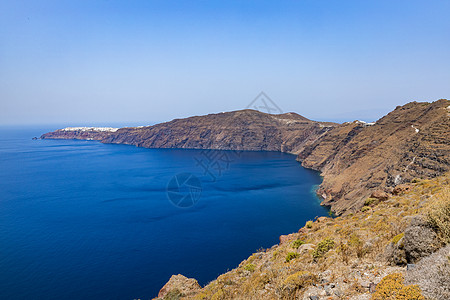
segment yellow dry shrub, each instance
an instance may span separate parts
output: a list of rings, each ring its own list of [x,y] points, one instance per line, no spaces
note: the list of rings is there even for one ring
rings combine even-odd
[[[372,300],[425,300],[424,296],[421,293],[420,288],[416,285],[410,285],[406,286],[403,284],[404,278],[402,274],[398,273],[394,273],[384,277],[381,281],[376,288],[376,292],[372,296]]]
[[[397,235],[390,241],[394,244],[397,244],[400,240],[400,239],[404,237],[404,233],[401,233]]]
[[[225,294],[223,290],[221,289],[220,289],[212,296],[211,300],[218,300],[225,299]]]
[[[299,271],[287,277],[284,282],[285,285],[299,288],[301,287],[305,287],[314,283],[317,281],[317,277],[313,274],[307,271]]]
[[[246,280],[242,287],[242,291],[245,293],[250,293],[253,291],[263,289],[264,287],[270,280],[269,276],[266,274],[255,272],[254,272],[248,280]]]

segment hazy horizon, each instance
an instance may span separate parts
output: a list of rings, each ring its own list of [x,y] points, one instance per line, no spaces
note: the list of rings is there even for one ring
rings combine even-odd
[[[97,1],[3,1],[0,6],[0,125],[30,124],[118,124],[147,125],[197,115],[245,109],[262,90],[275,102],[282,112],[295,112],[313,120],[341,122],[354,120],[375,121],[398,106],[413,101],[435,101],[442,98],[450,98],[450,57],[448,53],[450,21],[447,17],[450,6],[448,1],[366,1],[362,3],[357,1],[201,1]]]

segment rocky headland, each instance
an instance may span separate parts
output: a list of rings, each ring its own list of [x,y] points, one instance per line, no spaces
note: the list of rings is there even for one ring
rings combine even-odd
[[[106,138],[112,133],[116,132],[119,128],[103,127],[66,127],[68,128],[59,129],[55,131],[44,134],[41,137],[41,139],[68,139],[89,140],[101,140]]]

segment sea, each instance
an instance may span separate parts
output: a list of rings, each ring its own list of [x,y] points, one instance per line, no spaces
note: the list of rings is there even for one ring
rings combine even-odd
[[[276,152],[169,149],[148,149],[127,145],[105,144],[95,141],[65,140],[31,140],[36,136],[61,127],[55,126],[0,127],[0,299],[150,299],[157,296],[158,292],[174,273],[197,279],[202,286],[223,273],[236,267],[251,254],[279,243],[279,236],[297,231],[309,220],[329,214],[327,208],[321,206],[314,190],[322,180],[317,172],[303,168],[294,155]]]

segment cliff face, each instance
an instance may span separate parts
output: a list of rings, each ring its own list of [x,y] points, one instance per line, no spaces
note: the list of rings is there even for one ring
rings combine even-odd
[[[179,119],[164,123],[146,127],[135,127],[107,130],[85,130],[67,129],[45,134],[40,138],[87,139],[99,140],[104,143],[128,144],[148,148],[173,148],[282,151],[297,154],[303,166],[320,171],[324,179],[318,191],[324,199],[323,203],[331,206],[332,210],[339,214],[358,210],[363,206],[365,199],[375,192],[391,192],[394,187],[400,184],[409,182],[416,177],[424,179],[437,177],[450,169],[450,100],[440,100],[432,103],[421,103],[413,102],[397,108],[374,124],[369,124],[357,121],[341,124],[311,121],[295,113],[273,115],[251,110],[245,110]]]
[[[379,191],[391,192],[394,187],[403,183],[408,183],[414,178],[433,178],[443,174],[450,169],[450,100],[440,100],[433,103],[419,103],[413,102],[397,108],[371,126],[362,123],[356,122],[335,127],[315,142],[308,145],[300,152],[298,159],[302,161],[303,166],[318,170],[322,173],[324,180],[317,192],[324,198],[323,204],[331,205],[333,210],[339,214],[345,211],[357,211],[364,205],[364,200],[374,192]]]
[[[192,117],[184,119],[176,119],[169,122],[147,127],[135,128],[122,128],[101,141],[107,143],[129,144],[149,148],[178,148],[235,150],[278,151],[298,153],[305,144],[314,140],[338,124],[311,121],[295,113],[289,113],[277,115],[273,115],[251,110],[238,111]]]

